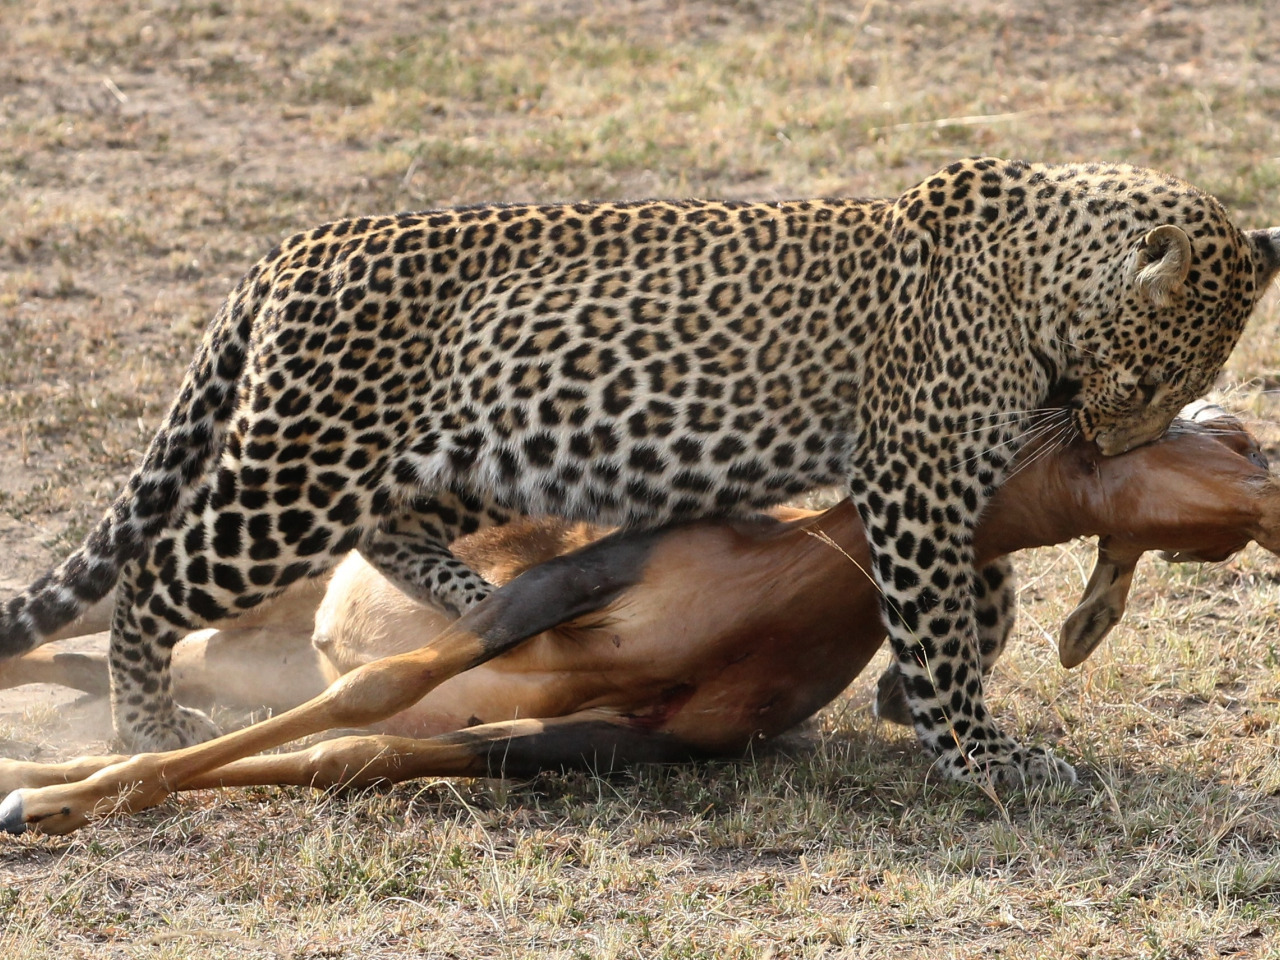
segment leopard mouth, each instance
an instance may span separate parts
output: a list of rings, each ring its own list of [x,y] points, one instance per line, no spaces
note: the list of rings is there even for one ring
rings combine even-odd
[[[1066,407],[1077,413],[1081,411],[1080,397],[1083,387],[1083,381],[1076,377],[1061,376],[1052,380],[1051,385],[1041,406],[1045,408]]]
[[[1163,436],[1167,429],[1168,423],[1163,421],[1144,418],[1135,423],[1129,424],[1119,424],[1096,431],[1093,437],[1088,439],[1092,439],[1102,455],[1109,457],[1126,453],[1133,449],[1156,440]]]

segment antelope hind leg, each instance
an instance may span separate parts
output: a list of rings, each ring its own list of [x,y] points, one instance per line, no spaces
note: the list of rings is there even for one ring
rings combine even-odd
[[[425,739],[378,735],[341,737],[295,753],[244,758],[181,783],[180,790],[269,785],[311,786],[318,789],[357,787],[383,782],[391,783],[426,777],[528,777],[549,769],[584,768],[605,772],[639,763],[684,761],[698,754],[667,734],[636,729],[608,710],[594,709],[548,720],[524,719],[485,724]]]
[[[81,819],[71,807],[48,807],[48,796],[29,800],[26,791],[13,792],[0,808],[0,827],[13,834],[34,828],[44,832],[68,832],[94,816],[122,810],[135,811],[160,802],[173,792],[201,789],[266,785],[298,785],[320,789],[357,787],[429,777],[528,777],[549,769],[586,768],[603,773],[639,763],[676,762],[701,755],[666,733],[635,729],[614,713],[597,709],[545,720],[522,719],[482,725],[426,739],[374,735],[341,737],[292,753],[242,758],[156,791],[101,796]],[[68,774],[74,774],[73,763],[84,763],[81,773],[116,773],[102,765],[129,759],[101,757],[59,765],[30,765],[36,767],[65,767]],[[37,812],[43,802],[49,812]],[[73,790],[87,782],[71,784]]]
[[[0,663],[0,689],[8,689],[30,683],[47,683],[69,687],[95,696],[105,696],[109,691],[109,679],[106,659],[104,654],[59,652],[41,646],[25,655]]]
[[[444,680],[477,665],[566,620],[603,608],[640,580],[652,549],[662,534],[657,531],[605,539],[579,552],[539,565],[487,597],[427,645],[415,651],[369,663],[339,678],[323,694],[300,706],[255,725],[194,746],[165,753],[142,754],[103,769],[79,782],[13,791],[0,806],[0,832],[19,833],[32,829],[54,834],[67,834],[105,813],[136,811],[155,805],[196,776],[296,739],[336,727],[364,727],[406,709]]]

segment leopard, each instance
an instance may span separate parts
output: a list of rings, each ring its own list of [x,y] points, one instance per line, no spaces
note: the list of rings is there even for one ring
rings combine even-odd
[[[989,157],[954,161],[896,197],[754,201],[664,200],[482,205],[336,220],[284,239],[246,273],[211,320],[170,409],[123,489],[76,551],[0,608],[0,658],[18,655],[114,590],[109,658],[115,731],[132,750],[170,750],[217,734],[209,718],[173,700],[170,653],[181,632],[249,610],[300,579],[319,576],[356,548],[406,593],[458,613],[481,603],[493,588],[449,551],[455,538],[523,513],[638,528],[704,517],[749,515],[820,487],[839,485],[854,499],[868,534],[905,715],[942,778],[1014,786],[1074,780],[1075,770],[1046,746],[1025,745],[1002,730],[986,705],[983,676],[1003,642],[977,621],[984,573],[973,566],[972,533],[984,506],[1029,438],[1077,434],[1111,456],[1161,436],[1178,409],[1210,387],[1280,263],[1280,230],[1240,230],[1217,199],[1172,175],[1118,163],[1038,163]]]

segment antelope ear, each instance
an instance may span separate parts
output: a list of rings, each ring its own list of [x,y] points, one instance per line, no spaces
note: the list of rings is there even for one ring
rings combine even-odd
[[[1179,291],[1190,270],[1192,256],[1189,238],[1182,229],[1174,225],[1166,224],[1153,229],[1144,236],[1136,251],[1136,286],[1156,306],[1168,306]]]
[[[1105,538],[1099,542],[1095,566],[1080,602],[1064,622],[1059,633],[1059,648],[1060,662],[1067,668],[1072,668],[1085,661],[1123,616],[1136,564],[1142,552],[1135,554],[1112,552]]]
[[[1280,228],[1244,231],[1252,251],[1255,274],[1256,292],[1259,298],[1280,270]]]

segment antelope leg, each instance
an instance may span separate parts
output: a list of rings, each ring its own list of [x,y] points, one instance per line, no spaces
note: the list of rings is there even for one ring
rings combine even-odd
[[[179,790],[267,785],[294,785],[318,788],[357,787],[380,782],[396,782],[425,777],[528,777],[547,770],[587,767],[600,773],[643,762],[671,762],[693,758],[697,753],[663,732],[637,729],[612,712],[596,709],[550,719],[521,719],[481,725],[425,739],[379,735],[349,736],[326,741],[299,752],[244,758],[181,783]]]
[[[1064,667],[1072,668],[1084,662],[1123,616],[1137,561],[1143,552],[1124,551],[1115,547],[1105,538],[1099,541],[1095,565],[1080,602],[1063,623],[1059,636],[1059,650],[1060,660]]]
[[[582,551],[541,564],[495,592],[419,650],[369,663],[339,678],[324,693],[302,705],[263,722],[196,746],[165,753],[138,755],[74,783],[16,790],[0,805],[0,830],[16,834],[32,829],[47,833],[66,834],[86,824],[92,817],[115,811],[135,811],[152,806],[201,773],[302,737],[336,727],[364,727],[409,707],[445,679],[486,661],[533,636],[574,617],[601,609],[640,580],[660,531],[604,539]]]

